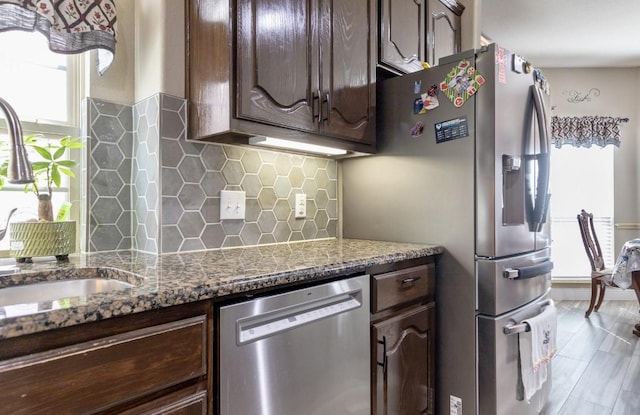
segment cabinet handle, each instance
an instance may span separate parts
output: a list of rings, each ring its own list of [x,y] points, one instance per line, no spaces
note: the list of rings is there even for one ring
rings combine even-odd
[[[386,377],[387,371],[387,351],[386,336],[383,336],[382,342],[381,340],[377,340],[378,344],[381,344],[383,347],[383,359],[382,363],[376,361],[377,365],[382,367],[383,371],[383,373]]]
[[[414,277],[406,278],[401,281],[401,285],[406,285],[411,284],[420,279],[421,279],[421,276],[418,276]]]
[[[321,92],[319,88],[314,95],[313,93],[313,104],[312,115],[315,120],[319,123],[323,122],[322,121],[322,111]],[[316,113],[316,103],[317,101],[317,106],[318,112]]]
[[[330,97],[329,93],[326,93],[323,102],[323,104],[326,103],[326,114],[323,118],[321,113],[321,121],[325,121],[329,122],[330,118],[330,112],[331,106]]]

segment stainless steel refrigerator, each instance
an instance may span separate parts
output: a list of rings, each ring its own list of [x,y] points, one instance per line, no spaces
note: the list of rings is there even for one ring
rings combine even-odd
[[[342,161],[343,195],[343,237],[442,244],[446,250],[437,265],[436,385],[436,408],[439,415],[463,415],[536,414],[548,399],[550,379],[528,404],[518,398],[518,335],[507,329],[540,312],[546,304],[550,286],[550,238],[547,211],[549,200],[548,86],[541,71],[535,69],[519,55],[493,44],[487,47],[441,59],[437,67],[383,81],[378,84],[378,155]]]

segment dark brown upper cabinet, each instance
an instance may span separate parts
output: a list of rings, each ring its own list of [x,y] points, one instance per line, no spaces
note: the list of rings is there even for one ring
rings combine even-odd
[[[428,63],[433,66],[437,65],[441,57],[452,55],[461,51],[461,16],[465,7],[453,0],[428,0],[428,15],[429,19],[428,26]]]
[[[371,24],[377,17],[375,0],[351,0],[347,2],[282,0],[189,0],[187,48],[187,86],[189,106],[189,129],[191,138],[230,143],[247,143],[250,136],[269,136],[303,142],[343,148],[351,152],[370,153],[375,152],[375,42],[377,38],[376,26]]]
[[[460,51],[461,37],[460,31],[461,23],[461,16],[465,8],[454,0],[380,0],[379,57],[379,62],[381,66],[399,74],[415,72],[423,69],[422,62],[426,62],[433,66],[437,64],[440,57],[451,55]]]

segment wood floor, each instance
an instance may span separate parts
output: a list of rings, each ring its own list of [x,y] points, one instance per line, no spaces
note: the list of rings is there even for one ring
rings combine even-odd
[[[633,326],[640,321],[639,307],[637,301],[605,301],[599,311],[592,313],[588,320],[583,317],[588,305],[586,301],[556,301],[558,312],[558,331],[557,342],[558,352],[552,362],[552,390],[549,404],[543,415],[631,415],[640,414],[640,339],[632,333]]]

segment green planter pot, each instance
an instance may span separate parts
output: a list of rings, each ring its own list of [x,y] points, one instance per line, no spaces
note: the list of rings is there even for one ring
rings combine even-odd
[[[16,258],[18,262],[25,262],[29,260],[33,257],[50,256],[54,256],[59,260],[67,260],[69,254],[75,252],[75,243],[76,225],[74,221],[63,221],[59,222],[19,222],[10,224],[10,256]]]

